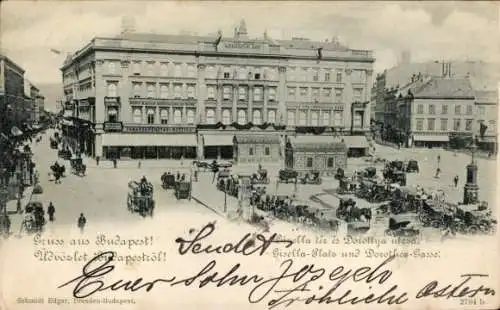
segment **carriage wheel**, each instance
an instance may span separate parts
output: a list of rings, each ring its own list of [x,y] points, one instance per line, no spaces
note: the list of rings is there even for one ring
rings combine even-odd
[[[478,226],[474,225],[472,225],[467,228],[467,233],[471,235],[475,235],[480,231]]]
[[[431,226],[434,228],[440,228],[441,226],[441,222],[438,220],[434,220],[431,222]]]

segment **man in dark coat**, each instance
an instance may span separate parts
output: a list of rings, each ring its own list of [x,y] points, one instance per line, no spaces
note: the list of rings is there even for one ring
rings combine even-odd
[[[77,223],[79,230],[80,228],[81,233],[85,232],[84,231],[84,228],[86,224],[86,219],[83,213],[81,213],[79,218],[78,219]]]
[[[53,204],[51,203],[53,202],[50,202],[48,207],[47,212],[49,216],[49,221],[54,221],[55,208]]]

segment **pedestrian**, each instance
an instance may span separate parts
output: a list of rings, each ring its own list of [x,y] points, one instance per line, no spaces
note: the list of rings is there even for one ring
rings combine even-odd
[[[440,174],[441,170],[442,169],[438,168],[436,170],[435,178],[440,178]]]
[[[22,210],[21,200],[19,197],[17,200],[17,210],[16,210],[18,214],[21,214]]]
[[[113,160],[113,166],[116,170],[117,166],[117,160],[115,157]]]
[[[176,176],[176,180],[179,181],[181,176],[180,175],[179,171],[177,171]]]
[[[48,207],[47,212],[49,216],[49,221],[53,222],[54,220],[55,208],[51,201]]]
[[[458,175],[456,175],[453,180],[454,182],[455,189],[458,185],[459,178]]]
[[[438,165],[439,165],[441,157],[440,156],[439,154],[437,157],[437,161]]]
[[[100,156],[96,156],[95,158],[96,162],[96,165],[99,166],[100,158]]]
[[[85,218],[83,213],[81,213],[79,218],[78,219],[77,223],[78,227],[79,228],[81,233],[85,232],[84,231],[84,228],[86,224],[86,218]]]
[[[142,163],[140,159],[138,162],[138,169],[140,169],[142,165]]]
[[[196,170],[194,170],[193,174],[194,182],[198,182],[198,171]]]

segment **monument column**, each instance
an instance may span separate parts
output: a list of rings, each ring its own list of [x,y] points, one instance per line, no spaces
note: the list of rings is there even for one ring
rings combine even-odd
[[[471,160],[470,164],[466,166],[466,183],[464,187],[464,191],[463,204],[473,204],[478,203],[479,199],[478,196],[479,188],[477,184],[477,175],[478,169],[477,164],[475,158],[475,154],[477,147],[476,143],[477,137],[473,137],[473,141],[470,148],[472,152]]]

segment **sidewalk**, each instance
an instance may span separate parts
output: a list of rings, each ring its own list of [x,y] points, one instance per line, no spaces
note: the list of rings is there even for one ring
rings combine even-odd
[[[30,187],[26,187],[23,193],[23,195],[21,199],[21,209],[24,210],[25,206],[30,202],[33,194],[33,191],[34,187],[32,186],[28,186]],[[7,207],[7,211],[9,214],[13,214],[17,213],[17,199],[12,199],[14,200],[9,200],[6,205]]]

